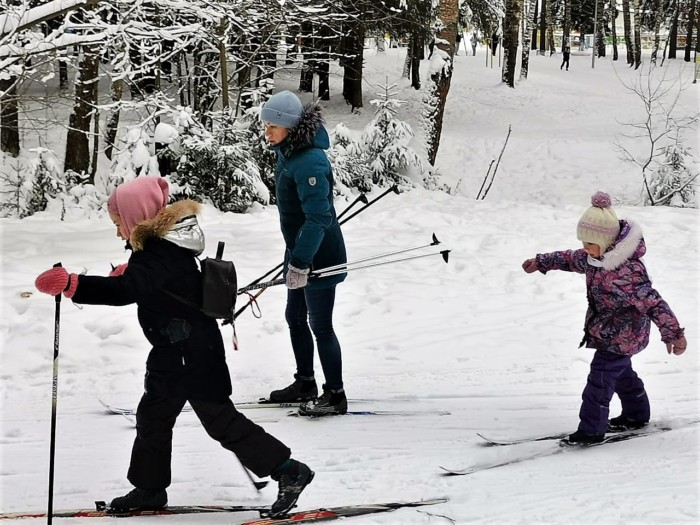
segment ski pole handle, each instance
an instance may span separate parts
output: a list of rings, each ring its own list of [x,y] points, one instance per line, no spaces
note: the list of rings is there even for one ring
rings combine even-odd
[[[55,296],[55,301],[57,304],[60,303],[62,294],[60,293]],[[58,267],[62,267],[62,263],[60,262],[59,262],[53,265],[54,268]]]

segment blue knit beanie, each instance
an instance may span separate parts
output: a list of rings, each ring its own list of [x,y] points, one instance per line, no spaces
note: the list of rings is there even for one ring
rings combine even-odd
[[[270,97],[265,103],[261,111],[261,118],[264,122],[290,129],[295,128],[301,117],[303,110],[302,103],[296,95],[289,91],[282,91]]]

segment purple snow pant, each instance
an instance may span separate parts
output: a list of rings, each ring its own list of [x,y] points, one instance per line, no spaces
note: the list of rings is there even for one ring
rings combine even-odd
[[[607,351],[597,350],[592,360],[586,386],[582,395],[579,430],[589,434],[601,435],[606,433],[609,414],[609,403],[615,393],[619,396],[622,407],[622,414],[630,419],[647,422],[650,417],[650,410],[649,401],[642,381],[632,369],[631,357],[612,353]]]

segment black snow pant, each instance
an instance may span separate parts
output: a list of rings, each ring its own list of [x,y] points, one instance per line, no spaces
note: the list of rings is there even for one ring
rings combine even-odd
[[[563,54],[563,60],[561,65],[560,68],[561,70],[566,64],[566,70],[570,69],[569,68],[570,54],[571,53],[565,52]]]
[[[278,466],[289,458],[291,454],[290,449],[259,426],[237,411],[230,399],[219,401],[206,401],[191,399],[181,396],[163,395],[144,393],[138,406],[136,416],[137,435],[133,447],[127,479],[136,487],[144,489],[163,489],[169,486],[171,482],[172,431],[177,417],[188,400],[207,433],[214,439],[220,443],[222,447],[234,453],[243,465],[259,477],[266,477]]]

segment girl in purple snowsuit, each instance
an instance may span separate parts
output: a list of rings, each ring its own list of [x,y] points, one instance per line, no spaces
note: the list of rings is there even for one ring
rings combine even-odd
[[[590,444],[602,441],[606,431],[618,431],[643,427],[650,420],[650,406],[643,382],[632,369],[631,357],[645,348],[649,341],[651,320],[657,325],[669,354],[681,355],[687,347],[684,331],[667,303],[653,287],[642,259],[646,249],[640,226],[631,221],[619,220],[610,206],[611,200],[608,194],[597,192],[591,200],[593,206],[586,211],[578,223],[577,236],[583,243],[583,249],[552,252],[525,261],[522,266],[526,273],[560,270],[586,274],[588,309],[585,318],[583,344],[596,350],[582,398],[579,428],[567,438],[570,443]],[[623,414],[608,421],[609,403],[614,393],[619,395]]]

